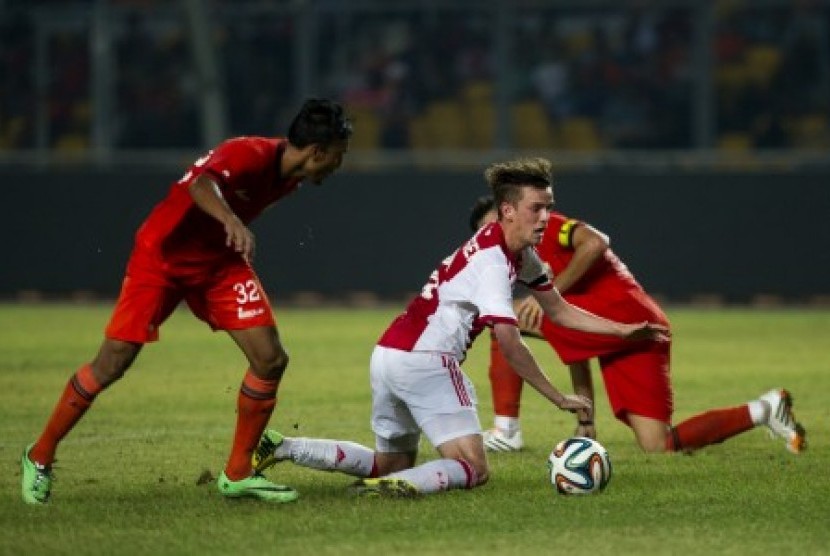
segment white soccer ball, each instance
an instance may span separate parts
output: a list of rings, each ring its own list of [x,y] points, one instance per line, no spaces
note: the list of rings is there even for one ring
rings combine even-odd
[[[572,437],[559,442],[548,457],[549,478],[551,483],[558,492],[565,495],[598,493],[605,489],[612,475],[612,469],[607,450],[598,441],[585,437]]]

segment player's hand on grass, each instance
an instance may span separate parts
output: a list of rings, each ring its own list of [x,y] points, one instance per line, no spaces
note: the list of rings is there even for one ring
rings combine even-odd
[[[661,324],[648,322],[623,325],[623,330],[622,337],[627,340],[634,341],[644,340],[663,341],[669,341],[671,334],[669,328]]]
[[[226,239],[226,246],[231,247],[238,253],[240,253],[246,262],[251,263],[253,259],[255,250],[255,239],[254,235],[245,225],[240,219],[235,217],[229,220],[225,223]]]

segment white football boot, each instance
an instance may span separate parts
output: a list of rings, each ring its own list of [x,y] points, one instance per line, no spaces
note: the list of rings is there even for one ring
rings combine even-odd
[[[509,436],[501,429],[497,428],[493,428],[483,432],[483,440],[486,450],[494,452],[513,452],[520,451],[523,447],[522,433],[519,429],[513,434]]]
[[[778,437],[785,440],[787,450],[797,455],[806,448],[806,432],[803,426],[796,421],[792,409],[792,397],[786,389],[774,389],[759,397],[760,400],[769,404],[770,410],[766,425],[772,438]]]

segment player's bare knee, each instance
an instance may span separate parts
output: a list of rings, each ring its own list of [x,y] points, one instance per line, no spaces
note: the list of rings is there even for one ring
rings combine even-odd
[[[652,418],[648,418],[634,414],[630,414],[629,419],[637,441],[642,450],[647,453],[658,453],[665,452],[667,443],[670,434],[670,426],[666,423]]]
[[[282,349],[275,349],[266,354],[254,358],[250,361],[252,370],[257,376],[270,380],[277,380],[281,378],[289,363],[289,355]]]
[[[638,438],[638,442],[642,450],[647,453],[661,453],[666,451],[666,441],[665,437],[651,436],[644,438]]]
[[[280,378],[288,366],[289,362],[289,355],[283,350],[279,348],[268,361],[268,370],[270,375]]]
[[[636,440],[643,451],[647,453],[657,453],[664,452],[666,448],[666,443],[668,431],[664,425],[658,426],[641,426],[635,429]]]

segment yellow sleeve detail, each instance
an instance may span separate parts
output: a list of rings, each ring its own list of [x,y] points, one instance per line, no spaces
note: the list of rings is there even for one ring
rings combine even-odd
[[[573,219],[569,219],[562,225],[559,231],[558,236],[558,240],[560,245],[564,248],[572,248],[572,235],[574,227],[578,224],[578,221]]]

